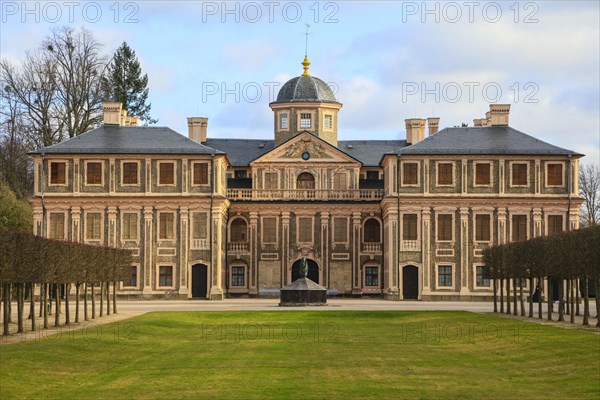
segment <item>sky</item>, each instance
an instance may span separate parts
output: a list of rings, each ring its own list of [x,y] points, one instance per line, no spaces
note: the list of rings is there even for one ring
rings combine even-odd
[[[28,50],[35,50],[52,30],[67,26],[89,29],[109,57],[124,40],[135,50],[149,81],[151,114],[159,123],[187,135],[187,116],[209,117],[208,137],[273,138],[273,115],[267,103],[275,100],[278,89],[289,79],[302,73],[301,62],[305,54],[308,23],[308,52],[311,74],[329,83],[342,107],[339,116],[339,139],[405,139],[404,118],[441,117],[440,128],[473,123],[473,119],[484,117],[490,103],[511,103],[510,126],[552,144],[586,154],[583,163],[600,163],[600,2],[596,1],[311,1],[258,1],[254,2],[190,1],[1,1],[0,57],[18,63]]]

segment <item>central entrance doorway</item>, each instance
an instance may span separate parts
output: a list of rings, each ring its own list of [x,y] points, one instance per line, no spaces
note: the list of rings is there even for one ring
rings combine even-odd
[[[311,280],[318,284],[319,282],[319,273],[318,264],[314,261],[310,259],[307,259],[308,267],[308,272],[307,277]],[[299,259],[292,266],[292,282],[300,278],[300,266],[303,260]]]
[[[403,286],[403,299],[408,300],[418,300],[418,268],[414,266],[404,266],[402,270]]]
[[[193,298],[207,298],[207,266],[203,264],[196,264],[192,266],[192,285],[191,289]]]

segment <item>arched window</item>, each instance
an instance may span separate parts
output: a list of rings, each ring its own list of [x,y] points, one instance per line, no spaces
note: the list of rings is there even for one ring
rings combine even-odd
[[[310,173],[306,172],[302,172],[297,178],[297,189],[315,189],[315,181],[314,176]]]
[[[241,218],[237,218],[232,221],[230,228],[230,238],[231,242],[247,242],[248,240],[247,229],[247,225],[245,221]]]
[[[374,242],[378,243],[381,241],[380,222],[374,218],[370,218],[365,222],[364,227],[364,242],[372,243]]]

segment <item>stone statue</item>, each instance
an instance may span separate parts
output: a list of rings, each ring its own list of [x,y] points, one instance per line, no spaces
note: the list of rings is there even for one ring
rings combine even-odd
[[[308,265],[307,261],[305,257],[302,257],[302,261],[301,261],[299,270],[301,278],[302,277],[307,277],[308,273]]]

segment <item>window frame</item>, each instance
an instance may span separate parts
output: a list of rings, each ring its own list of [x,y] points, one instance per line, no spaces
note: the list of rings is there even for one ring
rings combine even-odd
[[[120,210],[120,238],[122,242],[138,242],[140,239],[140,212],[136,210]],[[124,237],[125,215],[136,215],[136,224],[135,228],[136,230],[136,235],[135,239],[127,238]]]
[[[455,241],[455,231],[456,227],[455,220],[455,211],[436,211],[435,216],[435,242],[442,243],[451,243]],[[439,239],[439,231],[440,227],[439,218],[442,215],[451,215],[451,239]]]
[[[279,190],[280,182],[280,176],[279,171],[270,169],[266,170],[262,170],[262,182],[263,190]],[[272,188],[271,187],[267,187],[267,182],[268,182],[266,178],[267,174],[274,174],[276,175],[276,179],[275,184],[276,182],[276,187]]]
[[[485,268],[485,265],[481,264],[474,264],[474,288],[486,289],[490,289],[492,286],[492,278],[483,278],[483,274],[481,274],[483,282],[487,281],[487,285],[480,285],[479,282],[479,276],[478,270],[481,268]]]
[[[67,240],[68,228],[68,218],[67,212],[58,210],[48,210],[47,213],[46,237],[53,240]],[[56,215],[61,214],[63,217],[63,222],[62,237],[51,237],[51,233],[52,215],[54,214]]]
[[[526,161],[510,161],[509,164],[509,187],[526,188],[530,186],[530,163]],[[526,165],[526,183],[524,184],[515,184],[513,179],[514,165]]]
[[[417,161],[401,161],[401,172],[402,176],[401,183],[401,187],[419,187],[420,185],[420,163]],[[406,183],[405,180],[405,165],[407,164],[416,164],[416,183]]]
[[[516,216],[525,216],[526,218],[525,228],[526,236],[522,241],[524,241],[529,240],[530,236],[530,216],[528,211],[518,211],[514,210],[516,211],[511,212],[509,217],[510,229],[509,234],[510,242],[511,242],[515,243],[520,241],[517,240],[516,242],[513,238],[514,226],[514,222],[513,218]]]
[[[175,265],[171,264],[167,265],[168,264],[158,264],[158,267],[156,272],[157,274],[156,287],[160,289],[171,289],[175,288],[175,280],[176,282],[175,275]],[[169,268],[171,269],[170,280],[171,280],[170,285],[165,284],[165,285],[161,284],[162,268]]]
[[[210,178],[211,174],[210,167],[210,163],[207,161],[192,161],[191,169],[192,177],[191,182],[191,186],[195,187],[208,186],[210,185]],[[196,178],[196,165],[206,165],[206,183],[197,183],[195,182]]]
[[[279,219],[277,215],[265,215],[261,217],[260,221],[261,225],[261,240],[263,244],[278,244],[279,242]],[[274,219],[275,221],[275,240],[273,241],[267,241],[265,238],[265,223],[265,219]]]
[[[131,269],[131,273],[135,267],[136,273],[136,278],[135,285],[128,285],[125,283],[129,280],[130,282],[130,279],[126,279],[121,282],[121,289],[138,289],[139,287],[140,277],[139,273],[140,271],[139,264],[135,263],[130,265]]]
[[[364,283],[365,288],[373,289],[374,288],[380,288],[380,270],[379,265],[373,264],[368,264],[364,266],[363,284]],[[370,276],[373,277],[374,275],[376,282],[376,284],[369,284],[368,279],[366,279]],[[369,274],[368,271],[370,269],[375,269],[377,273],[373,274]]]
[[[90,160],[85,160],[84,163],[84,185],[87,186],[96,187],[100,187],[104,186],[105,164],[103,160],[98,160],[92,159]],[[88,172],[89,164],[100,164],[100,183],[89,183],[88,178]]]
[[[331,131],[335,128],[333,128],[334,124],[333,119],[333,114],[329,114],[329,113],[323,115],[323,130],[326,131]],[[330,120],[330,125],[328,128],[327,124],[328,116]]]
[[[230,283],[230,287],[234,289],[246,289],[248,286],[247,268],[246,265],[240,264],[233,264],[229,267],[231,268]],[[240,284],[235,284],[235,279],[233,278],[237,275],[234,273],[234,269],[240,269],[242,270],[242,274],[243,284],[239,285]]]
[[[191,227],[190,238],[193,240],[204,240],[208,239],[210,226],[209,228],[209,213],[204,211],[195,210],[191,210],[190,213],[191,217],[190,219],[191,223]],[[206,219],[205,228],[205,237],[195,237],[196,233],[195,214],[200,214],[205,215]]]
[[[60,159],[57,159],[53,160],[49,160],[48,163],[48,171],[47,182],[48,186],[61,186],[65,187],[69,185],[69,164],[68,160]],[[53,183],[51,182],[52,176],[52,165],[55,164],[64,164],[65,169],[65,175],[64,173],[65,178],[64,183]]]
[[[545,214],[544,223],[545,221],[545,236],[550,236],[550,229],[549,231],[550,225],[550,217],[561,217],[561,230],[562,231],[553,233],[552,235],[561,234],[559,233],[565,232],[566,228],[566,219],[565,215],[559,212],[549,212]]]
[[[493,226],[494,222],[493,215],[491,212],[472,210],[473,218],[473,241],[479,243],[492,243],[493,239]],[[489,240],[477,239],[477,216],[487,216],[489,220],[488,232],[489,236]]]
[[[373,216],[369,216],[363,220],[362,227],[362,243],[382,243],[382,222],[380,219]],[[366,241],[366,223],[370,220],[374,220],[378,222],[379,227],[378,231],[379,241]]]
[[[349,245],[349,236],[350,218],[347,216],[338,215],[334,215],[332,218],[332,244],[338,244]],[[345,230],[345,240],[336,240],[336,229],[338,225],[339,221],[337,220],[345,220],[346,229]]]
[[[177,185],[177,162],[173,160],[174,161],[169,161],[166,160],[162,161],[157,161],[157,186],[164,187],[173,187]],[[166,164],[172,164],[173,166],[173,183],[161,183],[161,165],[165,165]]]
[[[249,238],[249,224],[247,220],[243,217],[238,215],[233,217],[232,217],[229,222],[228,236],[228,241],[231,243],[248,243],[250,239]],[[244,222],[246,227],[245,232],[245,238],[242,240],[233,240],[233,224],[236,220],[240,220]]]
[[[545,169],[545,187],[548,188],[561,188],[565,187],[566,170],[565,166],[565,162],[553,161],[549,161],[545,163],[544,171]],[[560,165],[561,167],[561,183],[559,184],[550,184],[549,181],[549,166],[551,165]]]
[[[290,112],[286,111],[281,111],[277,113],[278,129],[280,131],[289,131],[290,121]],[[286,126],[284,127],[282,123],[283,121],[283,117],[285,117],[286,122]]]
[[[298,130],[307,130],[312,129],[313,125],[314,116],[314,112],[308,111],[300,111],[299,109],[298,114]],[[303,126],[303,120],[306,120],[306,118],[303,118],[303,115],[308,115],[309,122],[309,126]]]
[[[418,241],[419,239],[420,234],[419,219],[419,213],[415,212],[410,212],[406,211],[408,212],[401,212],[401,240],[404,241],[404,240],[409,241]],[[406,238],[404,237],[405,229],[405,217],[411,215],[412,217],[412,215],[416,216],[415,227],[415,234],[417,236],[413,239]]]
[[[314,223],[315,217],[313,216],[299,214],[299,215],[296,216],[296,242],[299,244],[310,244],[314,243],[314,239],[315,233],[314,234],[315,225]],[[306,219],[310,220],[310,236],[309,241],[302,241],[300,235],[300,220],[302,219]]]
[[[84,210],[84,225],[83,234],[84,242],[100,243],[104,243],[105,212],[103,210],[91,208],[92,209]],[[100,227],[100,232],[99,230],[100,238],[89,238],[87,234],[88,234],[88,223],[89,225],[88,217],[92,214],[100,214],[100,219],[99,223]]]
[[[177,216],[175,211],[161,210],[157,210],[157,240],[160,242],[171,242],[175,241],[177,236],[176,231]],[[166,237],[161,237],[161,215],[172,215],[172,237],[168,237],[168,221],[165,222],[165,228],[167,231],[165,234]]]
[[[490,161],[474,161],[473,164],[473,187],[492,187],[493,185],[493,163]],[[477,166],[479,165],[488,165],[489,167],[489,182],[486,184],[481,183],[477,183]]]
[[[454,161],[437,161],[435,162],[436,172],[436,187],[455,187],[456,183],[456,162]],[[439,182],[440,174],[440,165],[442,164],[447,164],[451,165],[451,183],[448,184]]]
[[[435,271],[436,273],[435,280],[436,284],[436,288],[449,289],[454,289],[454,263],[436,263],[436,267]],[[440,279],[442,275],[440,272],[441,268],[450,268],[450,284],[448,285],[440,283]],[[443,276],[447,276],[449,274],[444,273]]]
[[[120,172],[121,170],[120,182],[121,186],[132,187],[137,187],[141,186],[141,161],[139,160],[120,160]],[[125,175],[124,173],[125,171],[125,164],[137,164],[137,178],[136,176],[137,183],[125,183],[124,179]]]

